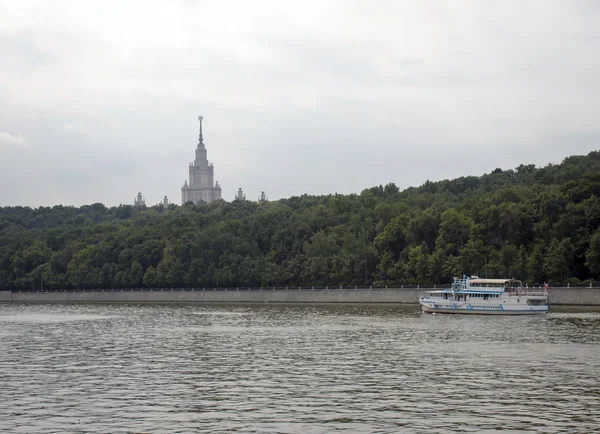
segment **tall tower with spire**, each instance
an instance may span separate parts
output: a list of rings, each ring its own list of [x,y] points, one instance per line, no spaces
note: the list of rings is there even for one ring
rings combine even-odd
[[[208,162],[207,157],[207,151],[203,141],[202,122],[204,117],[200,116],[198,118],[200,124],[199,131],[199,141],[195,153],[195,158],[194,162],[189,163],[189,183],[185,181],[182,189],[182,205],[187,202],[200,203],[209,203],[214,200],[221,199],[221,188],[218,182],[214,183],[214,168],[213,164]]]

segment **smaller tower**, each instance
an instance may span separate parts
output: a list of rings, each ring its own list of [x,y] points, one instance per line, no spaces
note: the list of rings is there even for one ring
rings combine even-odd
[[[142,196],[141,192],[138,192],[137,198],[134,199],[134,206],[145,206],[145,200]]]
[[[268,201],[268,198],[266,196],[264,190],[263,192],[262,190],[261,195],[259,199],[259,202],[264,202]]]
[[[164,196],[163,201],[162,203],[164,207],[168,207],[169,203],[167,196]]]
[[[241,201],[245,201],[246,199],[246,197],[244,193],[243,192],[242,188],[239,188],[237,193],[234,199],[235,200]]]

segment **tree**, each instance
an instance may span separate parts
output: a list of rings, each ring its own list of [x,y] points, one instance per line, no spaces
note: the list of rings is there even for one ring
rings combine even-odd
[[[405,214],[400,216],[393,218],[385,228],[382,233],[378,234],[375,239],[375,243],[380,253],[389,252],[394,260],[398,259],[400,254],[406,246],[407,242],[405,234],[408,218]]]
[[[471,231],[471,226],[472,222],[465,216],[454,209],[450,209],[441,214],[441,220],[439,232],[439,235],[436,241],[436,250],[440,251],[448,255],[458,256],[460,251],[467,242]]]
[[[109,288],[112,286],[113,278],[112,268],[110,263],[104,263],[101,268],[99,274],[98,281],[98,285],[102,288]]]
[[[14,275],[16,278],[23,277],[25,273],[25,263],[21,257],[19,256],[15,256],[12,261],[12,271]]]
[[[209,204],[139,208],[126,205],[108,208],[101,204],[31,208],[27,207],[0,207],[0,288],[37,288],[42,278],[48,288],[80,287],[167,286],[279,285],[396,284],[421,281],[446,284],[452,277],[464,274],[494,277],[515,277],[531,280],[600,279],[600,153],[596,151],[586,156],[572,156],[560,163],[538,168],[528,165],[517,166],[515,170],[496,170],[491,174],[431,182],[401,191],[391,183],[365,189],[359,194],[303,195],[266,203],[213,201]]]
[[[544,248],[539,244],[534,245],[529,254],[526,261],[526,267],[528,278],[531,282],[536,283],[540,283],[545,280],[544,269]]]
[[[423,245],[409,248],[408,253],[408,262],[406,267],[407,273],[407,277],[412,281],[416,283],[425,283],[430,281],[430,278],[428,274],[428,256],[426,252],[426,247]]]
[[[181,261],[175,255],[172,247],[166,247],[163,252],[163,257],[156,269],[157,280],[159,284],[172,287],[183,282],[183,267]]]
[[[515,273],[519,268],[519,252],[517,246],[506,242],[499,252],[499,261],[502,271],[502,275],[509,278],[516,277]]]
[[[480,239],[472,238],[460,249],[460,256],[462,260],[462,272],[468,275],[477,275],[481,277],[485,270],[484,268],[487,261],[486,255],[488,250]]]
[[[589,247],[586,253],[586,265],[595,276],[600,276],[600,229],[592,236],[590,240]]]
[[[146,271],[143,278],[143,283],[146,287],[151,288],[153,288],[157,286],[158,282],[157,274],[155,268],[151,265]]]
[[[84,253],[78,253],[73,257],[68,266],[68,281],[72,287],[80,288],[81,286],[86,287],[94,286],[98,280],[97,273],[87,260]]]
[[[556,239],[553,239],[544,257],[543,266],[544,273],[551,279],[555,281],[564,282],[568,276],[569,270],[569,239],[560,241]]]
[[[142,281],[144,275],[144,271],[140,263],[136,261],[132,262],[128,277],[130,285],[133,287],[138,287]]]
[[[425,243],[429,252],[434,250],[440,224],[440,218],[438,213],[430,208],[411,217],[406,226],[406,240],[413,246]]]

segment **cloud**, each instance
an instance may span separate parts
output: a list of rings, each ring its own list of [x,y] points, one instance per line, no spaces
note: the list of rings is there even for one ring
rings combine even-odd
[[[49,65],[55,60],[54,56],[40,48],[37,36],[33,30],[22,30],[15,32],[6,34],[0,33],[0,50],[3,54],[2,63],[6,69],[11,69],[16,72],[22,74],[26,74],[33,70]]]
[[[24,136],[20,134],[14,135],[4,132],[0,132],[0,148],[4,147],[21,146],[27,146],[27,142]]]
[[[68,131],[69,132],[81,134],[86,136],[88,135],[88,131],[84,128],[79,126],[73,125],[69,123],[65,123],[63,126],[64,130]]]
[[[394,182],[402,188],[432,180],[488,172],[496,167],[559,162],[570,154],[584,154],[600,146],[597,114],[600,110],[600,27],[600,6],[595,1],[525,0],[517,7],[509,2],[434,0],[429,1],[307,0],[297,3],[263,0],[183,1],[160,2],[108,0],[94,3],[71,0],[56,0],[50,8],[37,2],[0,0],[0,101],[0,178],[0,183],[26,177],[13,189],[0,192],[0,204],[51,205],[55,203],[129,203],[139,190],[153,204],[166,194],[176,202],[196,146],[197,115],[204,115],[204,138],[225,198],[230,200],[240,186],[252,199],[264,191],[273,199],[299,194],[351,193],[381,183]]]

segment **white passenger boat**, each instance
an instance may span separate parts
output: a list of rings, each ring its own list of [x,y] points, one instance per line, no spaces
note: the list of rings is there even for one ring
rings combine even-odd
[[[548,312],[550,303],[547,288],[524,288],[521,281],[513,279],[481,279],[477,277],[465,277],[463,278],[456,278],[449,289],[432,290],[426,291],[426,294],[419,299],[419,303],[422,307],[423,312],[432,313],[516,315],[521,314],[544,314]]]

